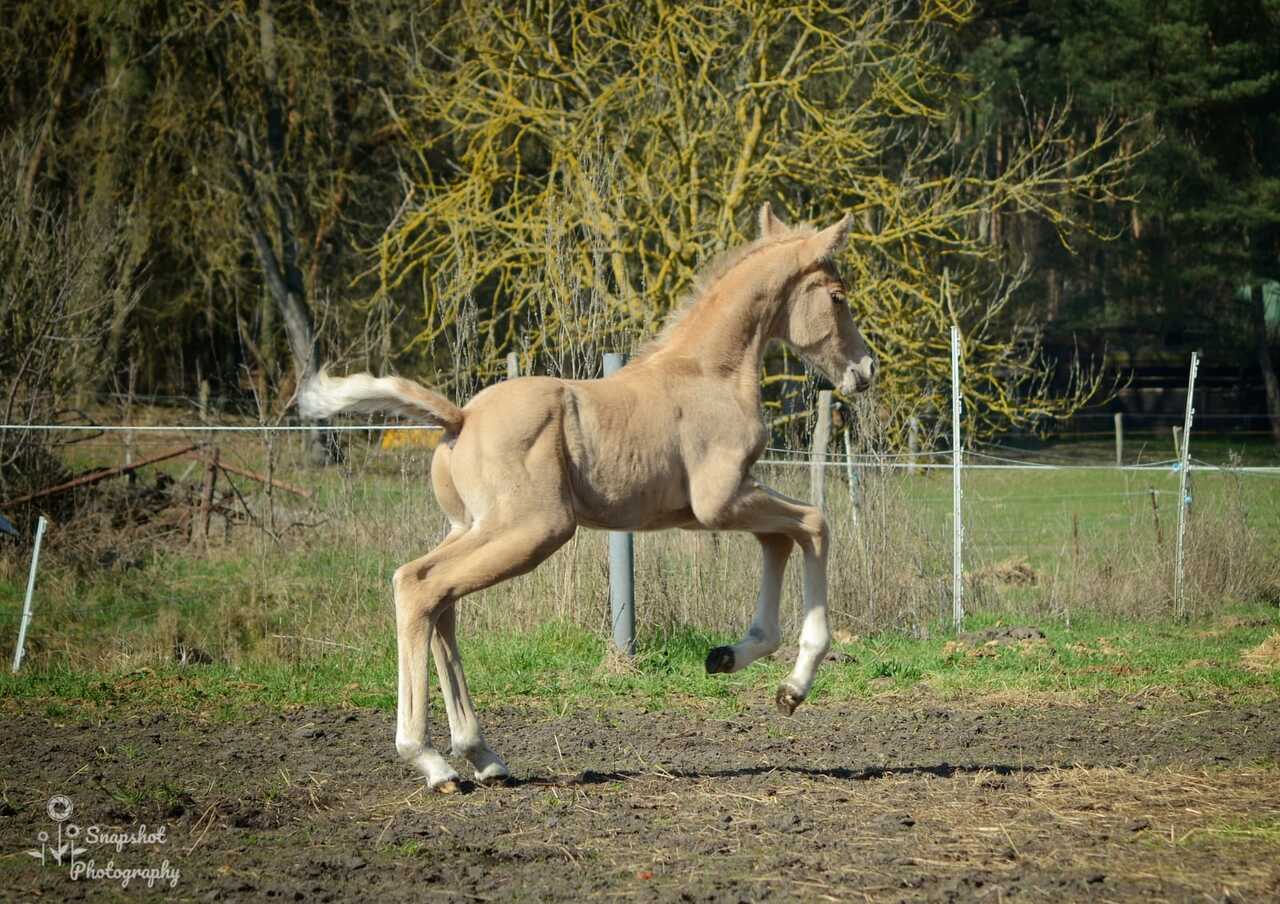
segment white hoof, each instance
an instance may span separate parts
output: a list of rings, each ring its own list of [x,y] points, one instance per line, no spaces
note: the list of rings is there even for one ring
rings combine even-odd
[[[510,775],[509,770],[505,763],[495,755],[494,760],[481,768],[477,768],[475,772],[475,780],[478,784],[487,785],[500,784],[506,781]]]
[[[775,697],[776,707],[781,714],[789,716],[793,714],[796,708],[803,702],[807,695],[793,686],[788,682],[783,682],[777,689]]]
[[[397,749],[401,757],[424,775],[430,788],[434,790],[441,790],[445,784],[454,784],[453,790],[458,790],[460,779],[458,774],[453,768],[435,749],[411,742],[397,742]]]

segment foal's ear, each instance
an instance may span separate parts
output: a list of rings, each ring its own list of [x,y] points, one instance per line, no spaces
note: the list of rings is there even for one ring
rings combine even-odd
[[[814,236],[810,241],[810,245],[813,250],[815,259],[829,259],[835,257],[843,248],[846,243],[852,222],[851,214],[846,214],[841,220]]]
[[[762,238],[769,238],[780,234],[787,229],[786,224],[774,214],[770,202],[766,201],[762,206],[759,213],[760,234]]]

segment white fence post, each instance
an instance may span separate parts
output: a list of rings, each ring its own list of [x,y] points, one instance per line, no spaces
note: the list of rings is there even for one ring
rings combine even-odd
[[[18,636],[15,648],[12,666],[12,672],[16,674],[20,668],[24,655],[26,636],[32,616],[33,594],[42,540],[47,527],[47,521],[44,516],[40,516],[38,523],[28,581]]]
[[[914,475],[917,473],[917,458],[919,450],[919,440],[920,424],[918,416],[912,415],[908,420],[908,448],[909,449],[907,474]]]
[[[1185,412],[1179,452],[1179,464],[1178,519],[1175,563],[1174,600],[1176,617],[1183,618],[1186,614],[1186,607],[1184,573],[1184,540],[1186,527],[1187,513],[1191,500],[1188,489],[1191,428],[1194,412],[1194,391],[1199,361],[1198,354],[1193,352],[1191,356]]]
[[[610,531],[608,535],[611,617],[613,642],[617,650],[626,655],[635,655],[634,566],[633,536],[630,532]],[[608,376],[623,368],[626,357],[619,353],[606,353],[604,357],[604,376]]]
[[[1114,419],[1116,467],[1123,467],[1123,449],[1124,439],[1123,416],[1123,412],[1114,412]]]
[[[957,632],[961,629],[964,615],[963,602],[963,561],[962,552],[963,538],[961,474],[962,464],[961,431],[961,414],[962,408],[960,386],[960,334],[957,326],[953,325],[951,331],[952,434],[953,456],[952,466],[953,484],[953,602],[952,612],[953,626]]]
[[[859,470],[855,468],[851,440],[852,427],[847,425],[843,437],[846,459],[846,471],[847,483],[850,497],[851,521],[854,528],[858,527],[860,499]]]
[[[519,362],[517,353],[511,352],[506,357],[507,379],[514,379],[519,377]]]
[[[818,393],[815,424],[811,442],[810,467],[811,497],[814,505],[821,509],[825,507],[825,493],[826,463],[831,424],[832,390],[823,390]]]

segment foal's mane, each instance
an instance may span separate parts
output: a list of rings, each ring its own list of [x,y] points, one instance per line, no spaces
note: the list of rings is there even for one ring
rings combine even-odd
[[[782,244],[809,238],[817,233],[817,229],[808,224],[798,224],[719,253],[698,272],[691,287],[668,313],[660,330],[655,336],[643,344],[635,355],[636,359],[649,357],[663,346],[693,310],[713,301],[715,297],[711,290],[719,282],[747,259]]]

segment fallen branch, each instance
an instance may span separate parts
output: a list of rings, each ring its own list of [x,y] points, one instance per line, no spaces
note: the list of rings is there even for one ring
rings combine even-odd
[[[247,469],[228,464],[224,461],[220,460],[216,463],[218,468],[224,471],[248,478],[283,490],[308,499],[313,495],[311,490],[294,485],[272,478],[267,477]],[[205,455],[197,454],[193,457],[207,463],[209,459]]]
[[[0,508],[9,508],[44,497],[53,495],[73,489],[94,484],[103,480],[129,473],[140,468],[179,456],[191,453],[198,449],[199,445],[189,445],[127,464],[92,472],[61,484],[46,488],[30,494],[0,503]]]
[[[364,648],[344,643],[329,640],[313,638],[297,635],[272,634],[271,637],[282,640],[289,640],[302,642],[306,642],[342,648],[360,652],[367,652]]]

